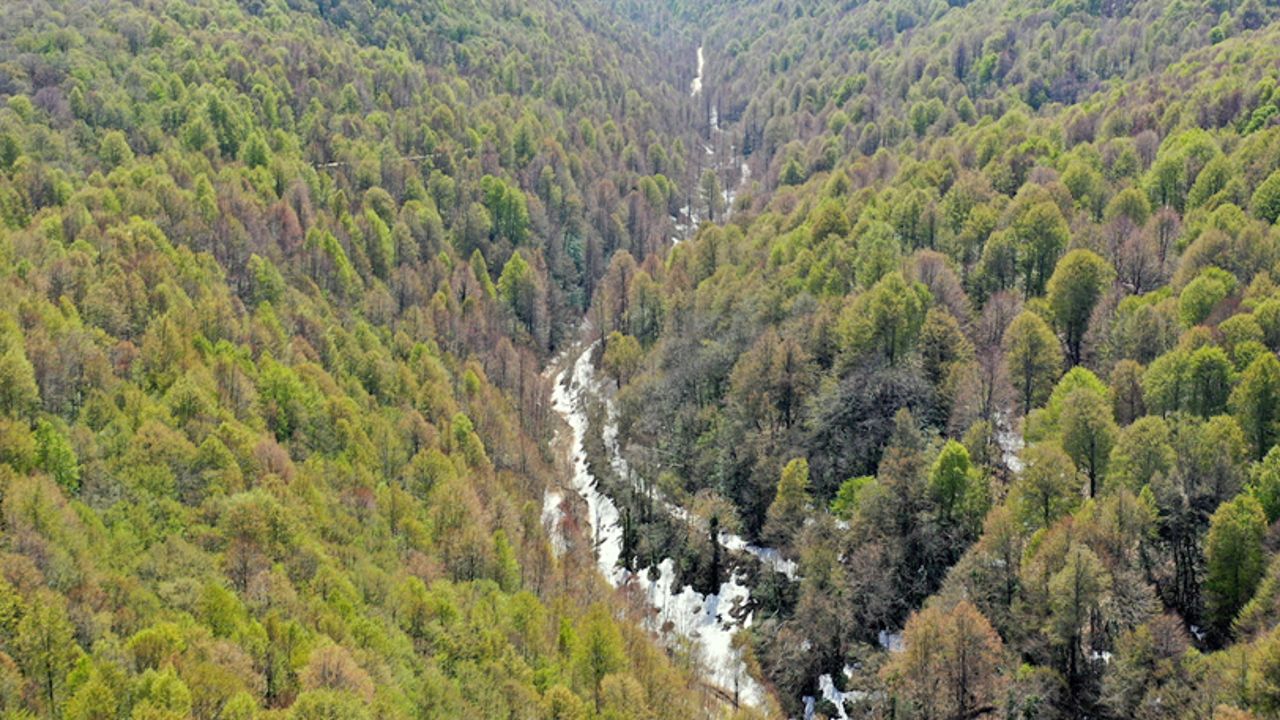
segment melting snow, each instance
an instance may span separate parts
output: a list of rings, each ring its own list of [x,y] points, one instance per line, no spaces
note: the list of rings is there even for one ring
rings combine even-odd
[[[655,579],[649,569],[634,574],[619,565],[622,548],[622,531],[618,507],[599,488],[588,466],[585,445],[589,424],[583,399],[588,392],[603,396],[591,362],[593,343],[568,367],[556,374],[552,396],[553,409],[570,425],[573,466],[572,489],[585,499],[590,530],[599,569],[614,587],[628,585],[643,590],[653,611],[648,620],[650,630],[663,634],[669,631],[697,641],[710,676],[716,684],[737,695],[742,703],[763,706],[764,690],[747,672],[741,653],[732,646],[732,638],[740,628],[751,626],[750,613],[738,621],[734,611],[748,603],[751,591],[734,576],[722,584],[717,593],[703,596],[690,586],[676,587],[674,561],[668,557],[658,564]],[[607,401],[606,422],[602,432],[614,471],[622,478],[633,477],[618,449],[617,427],[612,404]],[[551,490],[544,500],[544,519],[554,526],[560,515],[561,497]],[[668,510],[684,518],[684,511],[664,502]],[[777,562],[784,567],[787,561],[778,557]],[[764,556],[770,555],[764,549],[756,548]],[[737,538],[744,549],[750,547]]]
[[[845,701],[856,701],[866,697],[866,692],[856,690],[841,691],[836,688],[831,675],[826,674],[819,676],[819,690],[821,699],[828,701],[834,706],[837,712],[836,717],[842,720],[849,720],[845,705]],[[813,718],[816,706],[816,699],[812,697],[807,697],[803,699],[805,704],[805,719],[809,720]]]
[[[702,91],[702,80],[704,64],[704,50],[701,45],[697,50],[697,73],[691,84],[691,96],[696,96]]]
[[[903,650],[904,646],[902,634],[899,632],[889,632],[881,630],[878,636],[878,642],[882,648],[890,652],[899,652]]]
[[[1013,473],[1021,473],[1024,466],[1020,454],[1024,447],[1024,441],[1021,435],[1015,430],[1011,421],[1006,412],[998,412],[995,417],[995,440],[1001,451],[1004,463]]]

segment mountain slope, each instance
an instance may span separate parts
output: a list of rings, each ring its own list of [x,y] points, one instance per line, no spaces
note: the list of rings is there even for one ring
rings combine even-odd
[[[1212,716],[1216,704],[1267,712],[1261,684],[1237,692],[1222,674],[1233,661],[1265,675],[1272,636],[1269,512],[1274,415],[1272,311],[1278,239],[1271,202],[1279,180],[1274,9],[1248,3],[1221,15],[1208,7],[1140,5],[1117,9],[984,3],[928,10],[906,4],[770,4],[686,8],[708,26],[708,89],[728,141],[745,152],[756,183],[724,226],[708,226],[660,263],[616,257],[598,298],[605,331],[621,349],[634,340],[642,351],[619,368],[622,445],[670,499],[703,508],[799,561],[798,583],[760,570],[755,648],[789,711],[799,714],[827,681],[853,694],[822,693],[859,711],[925,717],[977,711],[1133,717],[1178,696],[1188,716]],[[635,558],[681,546],[686,576],[697,584],[717,562],[703,543],[670,530],[639,534]],[[967,47],[1000,39],[993,76],[935,51]],[[963,650],[974,658],[967,690],[943,672]],[[1063,81],[1073,48],[1097,60]],[[1171,676],[1145,666],[1152,642]],[[1089,592],[1064,605],[1065,587],[1076,580]],[[648,499],[633,498],[633,516],[652,513]]]
[[[382,3],[338,2],[60,3],[7,3],[0,29],[0,462],[0,710],[8,717],[102,718],[715,716],[725,713],[686,664],[661,652],[601,584],[588,557],[554,555],[541,522],[542,490],[558,476],[542,361],[577,318],[606,256],[620,246],[639,252],[669,237],[676,176],[683,158],[678,125],[665,119],[686,97],[645,45],[626,51],[619,39],[638,32],[591,3]]]

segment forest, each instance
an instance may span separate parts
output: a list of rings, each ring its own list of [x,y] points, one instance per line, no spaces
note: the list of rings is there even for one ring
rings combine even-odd
[[[9,720],[685,719],[820,718],[1275,718],[1280,706],[1280,2],[1246,0],[9,0],[0,23],[0,719]]]

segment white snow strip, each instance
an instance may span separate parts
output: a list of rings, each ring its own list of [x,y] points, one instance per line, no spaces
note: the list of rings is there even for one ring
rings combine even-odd
[[[1020,433],[1016,432],[1007,413],[1002,411],[997,413],[995,417],[995,440],[1001,451],[1003,461],[1010,471],[1016,474],[1020,474],[1024,467],[1020,454],[1024,448],[1024,440]]]
[[[849,720],[845,705],[845,701],[856,701],[866,697],[866,692],[857,690],[841,691],[836,688],[831,675],[825,673],[819,677],[819,685],[820,699],[827,701],[836,708],[837,713],[836,717],[842,720]],[[813,720],[817,699],[808,696],[804,698],[805,708],[805,720]]]
[[[648,569],[633,574],[619,565],[622,548],[622,531],[619,511],[613,501],[601,492],[588,466],[585,445],[589,424],[583,398],[589,393],[605,397],[591,363],[595,343],[584,350],[571,366],[556,375],[552,396],[553,409],[568,423],[572,433],[570,448],[573,460],[572,488],[586,500],[588,520],[599,569],[614,587],[629,585],[643,591],[653,611],[647,622],[650,630],[661,635],[675,633],[698,642],[706,670],[713,681],[745,704],[761,707],[764,702],[764,689],[747,672],[741,653],[732,646],[732,639],[739,629],[751,626],[750,613],[738,620],[730,613],[750,601],[750,590],[735,576],[722,583],[717,593],[703,596],[690,586],[676,587],[674,561],[668,557],[658,564],[655,579]],[[613,469],[625,480],[634,477],[618,449],[617,427],[612,404],[606,399],[606,421],[602,432]],[[662,501],[667,509],[685,517],[684,511]]]
[[[702,82],[704,63],[704,50],[701,45],[697,50],[697,73],[691,84],[691,96],[696,96],[702,91]]]
[[[562,555],[567,546],[561,527],[561,522],[564,515],[562,506],[565,497],[560,492],[554,489],[548,489],[545,494],[542,515],[543,526],[547,528],[553,551],[558,555]]]
[[[901,632],[890,632],[881,630],[878,635],[878,643],[884,649],[892,653],[901,652],[904,648],[903,636]]]

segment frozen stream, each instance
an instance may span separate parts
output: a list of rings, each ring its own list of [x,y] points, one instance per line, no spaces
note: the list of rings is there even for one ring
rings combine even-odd
[[[695,76],[691,83],[691,96],[696,96],[702,91],[704,62],[704,48],[700,45],[697,50],[697,71]]]
[[[656,573],[647,568],[633,574],[620,566],[622,531],[619,509],[600,489],[588,465],[585,446],[588,431],[587,398],[600,397],[606,404],[606,423],[602,431],[611,464],[621,479],[633,477],[619,451],[613,405],[604,392],[590,360],[595,343],[555,375],[552,396],[553,408],[571,428],[570,449],[572,461],[571,489],[586,501],[589,532],[599,570],[614,587],[630,586],[642,591],[653,611],[647,618],[648,629],[658,634],[675,633],[697,642],[708,677],[719,687],[738,698],[741,703],[758,707],[764,706],[765,692],[758,682],[748,674],[741,654],[731,643],[738,630],[751,626],[751,614],[738,611],[750,601],[750,591],[735,574],[722,584],[716,594],[703,595],[687,585],[677,587],[674,561],[669,557],[657,564]],[[769,565],[794,574],[793,565],[772,551],[747,545],[741,538],[721,536],[724,547],[752,552]],[[564,497],[553,489],[544,499],[544,522],[551,526],[557,549],[565,546],[556,533]],[[685,512],[667,503],[662,505],[678,517],[686,518]]]

